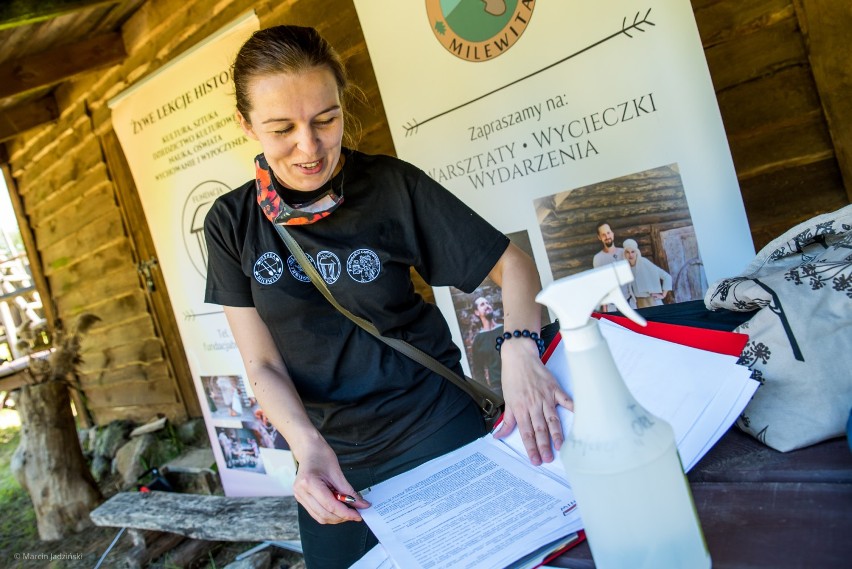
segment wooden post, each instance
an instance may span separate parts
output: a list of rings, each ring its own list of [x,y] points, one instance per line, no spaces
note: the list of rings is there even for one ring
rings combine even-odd
[[[57,540],[92,526],[89,513],[103,498],[90,472],[82,451],[70,405],[68,388],[64,381],[54,381],[22,386],[17,404],[21,420],[20,443],[11,461],[11,470],[20,484],[29,494],[34,506],[40,539],[47,541]]]

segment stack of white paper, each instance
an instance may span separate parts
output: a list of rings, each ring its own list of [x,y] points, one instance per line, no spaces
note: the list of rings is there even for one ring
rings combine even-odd
[[[609,346],[617,366],[629,389],[640,404],[653,414],[669,423],[673,429],[684,470],[688,472],[731,426],[751,398],[759,384],[750,378],[751,372],[748,368],[737,364],[738,357],[697,349],[636,333],[602,318],[599,322],[601,331]],[[564,349],[557,345],[546,365],[569,394],[574,394]],[[518,438],[512,445],[523,452],[523,446]]]
[[[582,525],[573,496],[560,460],[537,468],[530,464],[517,431],[502,441],[488,435],[448,454],[361,492],[374,505],[360,513],[382,544],[354,566],[363,569],[383,567],[493,569],[499,567],[534,567],[561,542],[570,541]],[[685,472],[691,469],[733,423],[758,387],[747,368],[735,364],[738,358],[683,346],[633,332],[603,319],[599,324],[625,382],[641,405],[672,425]],[[546,364],[569,395],[573,390],[564,350],[557,347]],[[560,408],[564,431],[569,431],[574,415]]]

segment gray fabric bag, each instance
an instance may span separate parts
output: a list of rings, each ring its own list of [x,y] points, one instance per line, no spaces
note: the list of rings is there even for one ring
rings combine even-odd
[[[834,212],[818,216],[796,226],[764,247],[740,276],[720,280],[709,287],[704,300],[706,307],[711,310],[723,308],[736,311],[756,311],[754,316],[735,330],[750,336],[739,362],[750,368],[761,385],[737,422],[738,427],[778,451],[789,451],[844,434],[852,403],[852,204]]]

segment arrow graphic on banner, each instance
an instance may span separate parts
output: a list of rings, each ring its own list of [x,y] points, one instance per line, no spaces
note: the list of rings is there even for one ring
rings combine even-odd
[[[225,312],[223,311],[218,311],[203,313],[197,313],[192,311],[186,310],[183,314],[185,321],[193,321],[197,318],[207,316],[222,314]]]
[[[623,18],[621,28],[616,32],[589,45],[561,59],[531,73],[477,97],[450,109],[442,112],[422,121],[412,120],[403,126],[406,137],[416,133],[420,127],[431,121],[456,111],[464,107],[487,97],[563,63],[604,43],[622,35],[632,39],[631,31],[645,32],[642,26],[656,26],[648,18],[652,9],[649,8],[645,14],[640,20],[641,12],[637,12],[632,22],[628,21],[627,17]]]

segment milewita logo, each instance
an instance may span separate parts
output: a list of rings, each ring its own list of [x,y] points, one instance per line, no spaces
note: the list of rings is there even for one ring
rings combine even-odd
[[[433,32],[438,40],[452,54],[462,59],[473,62],[489,61],[504,53],[514,45],[521,36],[531,19],[535,4],[535,0],[426,0],[427,13]]]

